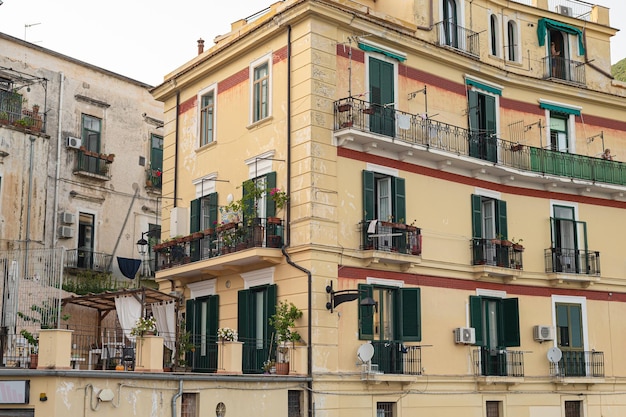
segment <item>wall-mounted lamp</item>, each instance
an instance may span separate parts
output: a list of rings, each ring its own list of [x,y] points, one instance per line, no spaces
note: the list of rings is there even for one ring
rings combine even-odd
[[[330,285],[326,286],[326,291],[330,296],[330,301],[326,303],[326,307],[332,314],[336,307],[342,303],[355,300],[359,298],[359,295],[364,292],[357,289],[353,289],[334,291],[332,280]],[[373,307],[377,310],[378,303],[370,296],[363,298],[360,302],[361,306],[369,307]]]
[[[142,232],[141,234],[141,238],[136,242],[138,252],[141,256],[143,262],[143,257],[147,252],[148,241],[143,237],[151,232]]]

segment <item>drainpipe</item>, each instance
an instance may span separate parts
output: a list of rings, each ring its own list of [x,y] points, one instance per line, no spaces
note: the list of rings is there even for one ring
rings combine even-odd
[[[181,397],[183,393],[183,380],[182,378],[179,382],[179,389],[177,393],[173,396],[171,405],[172,417],[177,417],[176,403],[177,399]]]
[[[62,144],[62,116],[63,106],[64,84],[64,75],[61,71],[59,75],[59,80],[60,84],[59,91],[58,116],[57,129],[57,143],[56,162],[54,184],[55,189],[54,193],[53,212],[53,221],[51,247],[55,249],[57,242],[58,209],[58,207],[60,172],[60,163]]]
[[[429,13],[429,25],[427,26],[420,26],[416,27],[420,30],[432,31],[434,24],[433,5],[433,0],[428,1]]]
[[[178,150],[179,142],[179,117],[180,95],[180,91],[177,91],[176,98],[176,105],[175,109],[176,113],[175,139],[175,148],[174,171],[174,175],[173,206],[177,208],[177,171],[179,154]]]
[[[313,404],[312,397],[313,393],[312,374],[312,273],[305,268],[293,262],[286,250],[290,243],[291,232],[290,227],[290,220],[291,216],[290,212],[291,200],[287,200],[286,219],[286,236],[285,243],[281,249],[284,256],[288,264],[299,270],[307,275],[307,293],[308,323],[307,336],[308,340],[307,353],[307,373],[308,377],[307,386],[308,390],[307,401],[308,416],[313,417]],[[287,121],[286,125],[287,131],[287,195],[291,195],[291,115],[291,66],[292,62],[291,51],[291,37],[292,27],[288,24],[287,29]]]
[[[36,139],[33,135],[29,136],[30,141],[29,174],[29,188],[27,200],[27,213],[25,231],[26,231],[25,248],[24,268],[23,270],[24,276],[26,276],[28,269],[27,270],[30,242],[30,227],[31,205],[33,190],[32,191],[33,183],[33,172],[34,150],[34,143]]]

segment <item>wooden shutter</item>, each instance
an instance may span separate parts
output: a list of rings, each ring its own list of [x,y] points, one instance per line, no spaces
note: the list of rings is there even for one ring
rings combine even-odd
[[[480,157],[479,141],[480,135],[479,117],[479,113],[478,92],[470,90],[468,92],[468,119],[469,126],[470,156],[478,158]]]
[[[399,290],[400,298],[399,307],[400,305],[400,330],[399,339],[402,341],[421,341],[421,288],[403,288]]]
[[[265,176],[266,192],[265,200],[266,204],[266,217],[274,217],[276,212],[276,205],[270,195],[271,190],[276,187],[276,172],[270,172]]]
[[[375,200],[375,180],[373,172],[364,170],[362,171],[363,185],[363,220],[372,220],[376,219]]]
[[[363,299],[367,297],[373,297],[373,286],[364,284],[358,284],[359,296],[358,318],[359,322],[359,340],[373,340],[374,336],[374,330],[373,323],[374,314],[376,314],[375,307],[363,306],[360,304]]]
[[[498,333],[501,335],[501,346],[507,347],[520,346],[519,312],[518,300],[517,298],[510,298],[501,300],[501,316],[502,323],[501,327],[502,331]]]
[[[213,192],[215,193],[211,193],[207,196],[209,203],[209,223],[208,228],[213,228],[217,221],[218,215],[218,196],[217,192]]]
[[[482,211],[481,196],[477,195],[471,195],[472,222],[472,234],[473,238],[482,238]]]
[[[247,339],[253,338],[255,334],[251,334],[255,324],[251,320],[250,316],[252,309],[252,297],[250,289],[238,291],[238,330],[239,338],[245,342],[249,342]]]
[[[405,182],[404,178],[392,177],[392,186],[393,204],[392,213],[396,222],[407,223],[406,214],[406,201]]]
[[[208,304],[207,333],[209,339],[209,343],[216,338],[217,332],[219,325],[219,295],[210,295],[207,300]]]
[[[497,228],[496,232],[501,235],[504,239],[508,239],[507,214],[507,210],[506,201],[496,200],[496,211],[497,221],[496,226]]]
[[[486,341],[483,337],[482,308],[482,298],[479,296],[470,296],[470,326],[475,329],[476,345],[481,346],[485,346]]]
[[[264,299],[265,299],[264,313],[265,315],[264,320],[265,326],[264,330],[268,340],[274,333],[273,327],[269,325],[269,318],[273,316],[276,312],[277,296],[277,287],[274,283],[273,285],[268,285],[266,290]]]
[[[190,201],[190,233],[196,232],[200,230],[201,216],[201,198]],[[196,261],[200,260],[200,240],[195,240],[190,243],[190,257],[192,261]]]

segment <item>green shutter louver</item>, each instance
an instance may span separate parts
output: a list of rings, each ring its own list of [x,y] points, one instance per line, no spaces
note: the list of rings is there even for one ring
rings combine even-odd
[[[482,238],[482,212],[481,195],[471,195],[472,222],[472,234],[473,238]]]
[[[406,201],[405,180],[402,178],[392,177],[392,192],[394,200],[393,203],[393,215],[394,221],[403,223],[407,223],[406,216]]]
[[[271,197],[270,193],[273,188],[276,188],[276,172],[271,172],[266,175],[266,194],[265,198],[266,204],[266,217],[274,217],[276,213],[276,205]]]
[[[421,341],[421,288],[403,288],[399,290],[400,292],[400,332],[399,339],[405,342],[412,341]]]
[[[200,230],[201,216],[201,199],[196,199],[191,201],[190,208],[190,232],[192,233],[196,232]],[[200,251],[200,240],[195,240],[190,243],[190,257],[192,261],[199,261],[201,256]]]
[[[243,340],[254,337],[253,331],[254,327],[254,322],[250,316],[252,308],[252,295],[250,289],[238,291],[238,330],[239,338]]]
[[[367,221],[368,220],[373,220],[376,218],[375,203],[375,180],[373,172],[364,170],[362,171],[363,185],[363,219]]]
[[[519,304],[517,298],[501,299],[501,318],[502,322],[501,326],[502,332],[502,340],[498,342],[504,347],[511,347],[520,346],[519,312]]]
[[[359,295],[359,305],[358,309],[359,329],[359,340],[374,340],[374,328],[373,324],[374,320],[374,312],[373,307],[360,305],[362,300],[367,297],[373,297],[373,285],[360,284],[358,285]]]
[[[217,223],[218,211],[218,196],[217,192],[213,192],[215,193],[210,193],[207,198],[208,198],[209,204],[209,223],[208,228],[213,228],[216,223]]]
[[[265,292],[265,307],[264,305],[265,323],[264,330],[267,336],[268,340],[274,332],[273,327],[269,325],[269,318],[273,316],[276,312],[277,296],[277,286],[274,284],[267,286],[267,290]]]
[[[504,239],[508,239],[507,213],[507,207],[505,201],[497,200],[496,203],[497,203],[496,207],[497,213],[496,212],[497,220],[497,233],[501,235]]]
[[[479,296],[470,296],[470,326],[475,329],[475,336],[476,340],[475,344],[479,346],[485,346],[486,341],[483,336],[482,308],[482,298]]]

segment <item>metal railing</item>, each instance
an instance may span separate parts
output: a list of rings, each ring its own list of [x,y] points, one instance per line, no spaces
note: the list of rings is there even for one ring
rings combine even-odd
[[[569,273],[593,275],[600,275],[600,252],[596,251],[573,249],[554,247],[545,249],[545,270],[549,273]]]
[[[161,189],[162,185],[162,170],[160,169],[156,169],[148,168],[146,171],[146,185],[147,187],[151,187],[159,189]]]
[[[473,265],[488,265],[514,269],[523,269],[523,249],[518,245],[514,245],[510,242],[496,239],[472,238],[472,261]]]
[[[442,46],[447,46],[475,57],[479,57],[480,53],[479,33],[473,31],[463,27],[450,20],[437,22],[435,25],[437,36],[437,45]]]
[[[274,218],[255,218],[248,222],[228,223],[183,237],[170,240],[153,246],[156,258],[155,262],[157,270],[161,270],[171,267],[212,258],[255,247],[280,248],[283,243],[283,234],[284,228],[282,219]]]
[[[15,126],[19,128],[29,129],[36,132],[45,131],[45,125],[46,113],[39,113],[39,108],[36,104],[31,110],[24,107],[27,102],[21,94],[4,90],[0,90],[0,124],[6,124]]]
[[[544,79],[558,79],[582,85],[586,84],[585,71],[585,63],[560,57],[547,56],[543,58],[544,74]]]
[[[426,118],[354,98],[349,97],[335,101],[334,122],[334,129],[338,131],[349,128],[366,133],[381,134],[409,144],[422,146],[464,156],[490,161],[496,164],[531,172],[620,185],[626,185],[626,163],[604,160],[600,158],[562,152],[556,150],[530,146],[497,138],[493,135],[473,134],[467,129]],[[372,125],[372,118],[382,119]]]
[[[361,234],[362,238],[361,250],[373,250],[403,253],[401,254],[421,255],[422,249],[421,230],[414,226],[401,223],[396,223],[377,221],[374,226],[370,220],[360,222]]]
[[[500,349],[490,349],[483,347],[478,349],[473,350],[473,358],[475,375],[482,376],[499,376],[520,377],[524,377],[524,352]]]
[[[374,341],[372,344],[374,348],[374,354],[371,360],[372,364],[378,365],[378,371],[387,374],[422,375],[421,352],[421,346],[411,346],[405,345],[401,342],[397,341]]]
[[[106,272],[112,258],[112,255],[94,251],[88,248],[81,248],[77,249],[72,249],[66,250],[65,265],[66,268],[86,269],[101,272]]]
[[[560,377],[605,377],[604,362],[604,353],[596,351],[563,351],[561,360],[557,363],[550,363],[550,372],[551,376]]]
[[[91,152],[87,152],[80,150],[77,154],[77,171],[87,172],[93,174],[99,175],[105,177],[110,177],[110,161],[106,158],[101,157],[100,155],[96,156],[91,154]]]

